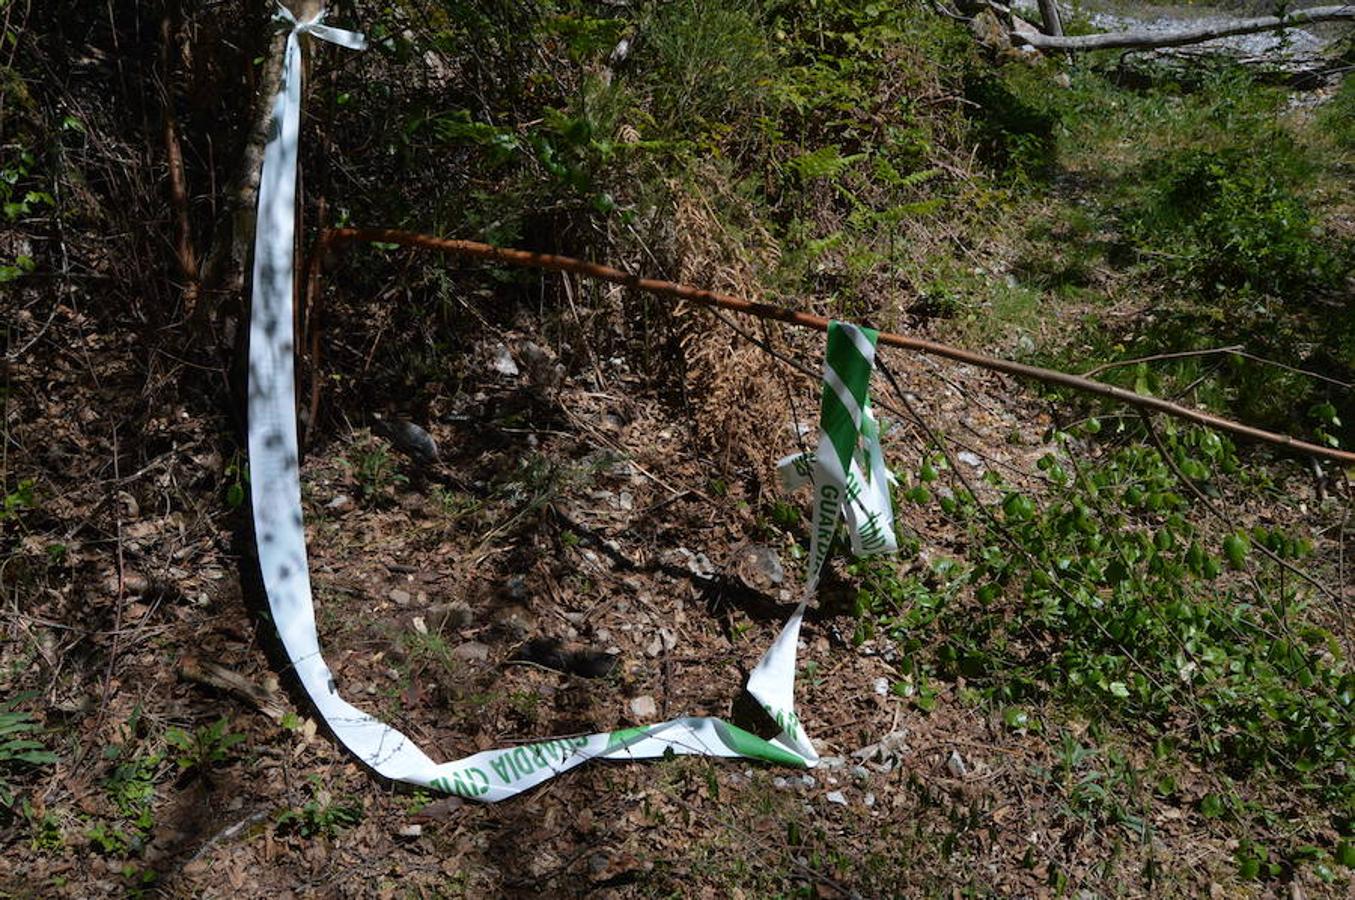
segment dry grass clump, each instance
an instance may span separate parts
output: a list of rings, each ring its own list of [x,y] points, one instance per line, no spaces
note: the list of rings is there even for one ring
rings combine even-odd
[[[697,435],[704,445],[712,447],[722,473],[748,473],[763,481],[771,476],[776,458],[796,447],[796,416],[808,424],[814,417],[812,387],[805,378],[720,322],[709,312],[680,308],[679,324]],[[675,190],[675,246],[680,281],[752,299],[764,295],[763,279],[778,265],[779,249],[771,234],[720,179],[712,179],[704,189]],[[809,359],[811,336],[786,333],[777,325],[738,321],[741,328],[792,356]],[[729,221],[739,220],[737,236]]]

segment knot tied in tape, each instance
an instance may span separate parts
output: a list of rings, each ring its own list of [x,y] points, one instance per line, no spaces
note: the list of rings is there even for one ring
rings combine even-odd
[[[274,20],[291,26],[292,35],[310,34],[320,39],[354,50],[366,50],[366,42],[363,33],[338,29],[322,24],[327,12],[323,7],[311,18],[299,21],[293,12],[280,1],[274,15]]]

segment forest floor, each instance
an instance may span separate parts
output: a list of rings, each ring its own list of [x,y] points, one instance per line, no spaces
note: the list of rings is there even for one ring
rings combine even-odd
[[[18,637],[3,650],[6,672],[42,696],[66,754],[31,793],[33,833],[12,836],[0,867],[10,896],[109,896],[142,889],[169,896],[632,895],[762,896],[805,885],[817,896],[935,893],[957,889],[1040,897],[1072,884],[1112,893],[1194,894],[1236,890],[1232,838],[1201,833],[1197,802],[1210,788],[1182,766],[1174,799],[1150,801],[1151,841],[1070,808],[1054,743],[1010,728],[964,699],[964,679],[944,685],[927,715],[898,692],[898,660],[884,640],[854,641],[853,585],[831,577],[802,634],[797,708],[825,761],[808,774],[742,762],[687,758],[648,764],[583,766],[516,800],[486,807],[376,783],[285,693],[268,623],[240,580],[249,560],[241,513],[228,502],[240,475],[229,422],[183,382],[193,376],[172,359],[145,370],[132,334],[93,330],[76,300],[44,322],[21,316],[10,344],[69,348],[10,370],[8,464],[67,474],[28,523],[20,580],[39,595],[9,609]],[[362,427],[311,447],[303,471],[317,613],[328,658],[347,697],[399,726],[437,759],[548,736],[610,729],[677,714],[726,714],[743,679],[790,612],[805,521],[788,528],[758,514],[769,500],[710,476],[718,468],[681,415],[615,360],[546,388],[492,368],[504,344],[469,349],[460,392],[428,422],[444,454],[440,466],[418,469]],[[954,424],[961,465],[1033,479],[1050,413],[999,376],[891,352],[887,355],[926,417]],[[616,654],[617,669],[601,679],[568,674],[517,659],[533,637]],[[913,571],[962,546],[966,537],[920,506],[902,509],[902,529],[921,540]],[[893,459],[919,453],[926,439],[904,424],[886,442]],[[160,398],[143,429],[126,428],[129,400],[149,393]],[[749,546],[768,548],[784,563],[784,582],[746,561]],[[209,663],[225,668],[253,693],[203,684]],[[776,453],[796,449],[793,420],[764,431]],[[1318,506],[1302,478],[1285,490]],[[1131,763],[1151,751],[1129,745]]]

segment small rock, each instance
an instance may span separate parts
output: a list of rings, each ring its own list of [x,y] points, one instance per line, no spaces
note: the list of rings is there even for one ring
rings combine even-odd
[[[514,640],[524,640],[529,633],[533,632],[536,626],[534,618],[528,610],[520,605],[512,604],[496,610],[493,617],[495,622]]]
[[[412,626],[415,632],[421,635],[428,635],[428,628],[422,616],[415,616],[412,620]]]
[[[121,580],[121,586],[126,595],[139,596],[146,594],[149,590],[150,586],[149,580],[139,573],[132,571],[125,571]],[[119,578],[116,572],[107,577],[103,583],[108,593],[116,595],[119,589]]]
[[[884,772],[892,769],[895,761],[901,758],[909,752],[906,740],[908,732],[906,728],[901,728],[886,735],[879,741],[861,748],[853,752],[852,756],[863,764],[878,760],[885,765]]]
[[[452,658],[463,661],[486,661],[489,656],[490,648],[481,642],[470,641],[458,645],[451,650]]]
[[[645,646],[645,652],[648,657],[655,658],[659,656],[663,649],[663,644],[662,639],[659,635],[655,635]]]
[[[509,377],[514,377],[520,374],[520,370],[514,361],[509,349],[504,344],[496,344],[491,350],[491,368],[500,374]]]
[[[947,771],[955,778],[964,778],[968,772],[967,766],[958,751],[952,750],[945,763]]]
[[[765,592],[782,583],[785,577],[784,570],[777,552],[772,547],[756,544],[748,544],[736,550],[733,562],[735,572],[742,582],[751,589]]]
[[[539,388],[554,389],[560,385],[565,375],[565,367],[560,363],[553,352],[530,341],[523,341],[517,348],[530,381]]]
[[[842,791],[832,791],[825,795],[825,799],[831,803],[844,806],[848,805],[847,799]]]
[[[135,497],[130,493],[126,491],[119,491],[116,496],[123,504],[126,516],[134,519],[140,517],[140,507]]]
[[[827,769],[845,768],[846,762],[845,758],[834,756],[827,756],[820,759],[819,763],[820,767]]]
[[[887,695],[889,691],[890,683],[888,679],[884,677],[879,677],[874,680],[872,687],[873,691],[876,695],[883,696]]]
[[[799,777],[798,781],[801,786],[808,789],[811,789],[817,786],[817,780],[811,775],[806,774]]]
[[[439,604],[428,609],[428,619],[433,625],[434,629],[440,631],[445,628],[461,629],[471,625],[474,621],[474,613],[466,603],[459,601],[449,604]]]
[[[439,451],[431,435],[420,426],[405,420],[386,421],[378,417],[373,420],[372,430],[389,441],[394,447],[420,466],[431,466],[439,460]]]
[[[707,580],[715,575],[715,566],[705,554],[700,552],[695,553],[680,547],[678,551],[687,557],[686,567],[692,574]]]
[[[972,467],[977,468],[982,466],[982,459],[976,454],[967,450],[957,452],[956,457],[959,461],[963,462]]]
[[[388,596],[390,600],[400,606],[408,606],[412,601],[412,596],[409,592],[399,588],[395,588],[390,591]]]
[[[512,599],[520,601],[525,600],[527,596],[527,588],[525,578],[519,574],[514,574],[507,579],[506,584],[506,588],[507,592]]]
[[[778,789],[785,789],[789,787],[789,783],[785,777],[778,776],[773,779],[773,786]]]
[[[640,695],[630,700],[630,711],[635,719],[643,721],[649,721],[655,718],[658,712],[657,704],[652,696],[646,695]]]
[[[351,497],[345,494],[339,494],[326,504],[326,509],[334,512],[343,513],[351,511],[355,505]]]
[[[410,824],[401,827],[398,832],[398,835],[403,838],[413,839],[421,836],[422,832],[421,824]]]
[[[876,801],[875,795],[868,791],[863,798],[863,804],[868,808],[873,807]]]
[[[863,766],[858,765],[852,767],[851,772],[853,777],[859,780],[866,780],[869,776],[869,771]]]

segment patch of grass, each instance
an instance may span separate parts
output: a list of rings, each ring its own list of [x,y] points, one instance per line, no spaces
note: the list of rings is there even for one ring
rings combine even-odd
[[[718,4],[705,3],[700,0],[675,0],[653,6],[641,26],[655,65],[647,77],[653,97],[653,113],[656,122],[701,122],[709,127],[738,118],[753,118],[765,102],[767,82],[777,73],[769,32],[762,24],[762,3],[755,0]]]
[[[1346,77],[1336,95],[1324,104],[1318,118],[1319,125],[1340,148],[1349,151],[1355,150],[1355,79]]]
[[[1021,67],[1013,67],[1000,73],[978,72],[970,76],[965,85],[965,98],[972,106],[966,107],[972,123],[972,137],[983,159],[1001,173],[1023,181],[1045,181],[1054,173],[1058,156],[1057,128],[1059,124],[1059,112],[1049,104],[1049,72]]]
[[[1048,91],[1046,106],[1058,116],[1058,156],[1068,173],[1062,190],[1030,206],[1014,274],[1043,295],[1031,317],[1050,321],[1082,315],[1081,329],[1059,329],[1059,344],[1042,349],[1045,364],[1083,371],[1095,363],[1242,344],[1249,352],[1345,380],[1355,376],[1355,309],[1343,301],[1344,284],[1355,269],[1355,245],[1324,219],[1340,206],[1341,160],[1286,116],[1283,95],[1236,66],[1210,65],[1191,84],[1156,68],[1132,91],[1116,85],[1093,58],[1073,64],[1069,89]],[[1328,408],[1343,422],[1355,415],[1355,399],[1335,386],[1253,360],[1222,356],[1156,363],[1157,388],[1168,395],[1188,388],[1196,401],[1264,427],[1312,434],[1319,440],[1347,440],[1349,432],[1319,420]],[[1144,308],[1145,314],[1109,323],[1096,309],[1118,302]],[[1140,375],[1123,368],[1107,375],[1112,381]]]

